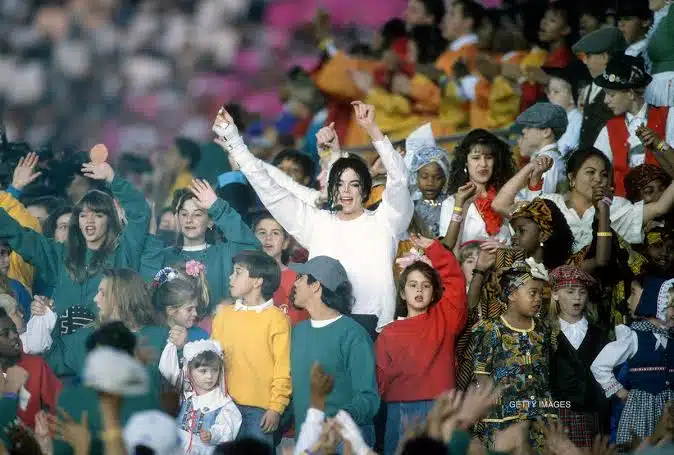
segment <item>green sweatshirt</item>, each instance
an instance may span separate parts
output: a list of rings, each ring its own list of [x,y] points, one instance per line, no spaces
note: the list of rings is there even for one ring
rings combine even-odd
[[[244,222],[236,211],[225,201],[218,199],[209,211],[209,215],[224,238],[223,242],[210,245],[205,250],[195,251],[186,251],[173,247],[164,249],[160,255],[156,250],[160,242],[146,242],[143,254],[143,274],[146,278],[150,278],[163,267],[170,266],[180,266],[191,259],[201,262],[205,266],[210,298],[208,313],[212,312],[221,300],[229,296],[229,277],[233,270],[232,258],[242,250],[260,249],[260,244],[254,233]]]
[[[94,314],[98,314],[98,308],[93,301],[102,277],[101,271],[83,282],[75,282],[64,265],[67,252],[64,246],[30,229],[23,227],[0,207],[0,239],[6,240],[12,249],[18,253],[27,262],[35,267],[39,275],[46,281],[46,285],[54,288],[55,310],[58,316],[71,306],[81,305],[90,309]],[[108,257],[107,265],[112,268],[127,268],[138,271],[140,264],[140,259],[148,228],[150,216],[149,207],[143,195],[124,179],[116,176],[110,186],[115,197],[124,209],[128,221],[119,239],[119,247]],[[93,251],[87,249],[86,256],[87,265],[91,260]]]
[[[312,327],[311,321],[301,322],[293,328],[291,342],[291,364],[293,397],[292,402],[296,428],[300,428],[305,419],[307,411],[310,407],[311,383],[311,370],[314,362],[318,362],[327,374],[334,378],[333,392],[326,399],[325,415],[334,416],[341,409],[349,413],[357,424],[361,426],[372,424],[380,405],[380,399],[377,387],[375,368],[375,358],[372,339],[362,326],[349,317],[343,316],[323,328]]]
[[[7,427],[7,426],[15,421],[17,417],[18,402],[18,398],[9,398],[0,395],[0,439],[8,448],[10,443],[7,433],[4,431]]]

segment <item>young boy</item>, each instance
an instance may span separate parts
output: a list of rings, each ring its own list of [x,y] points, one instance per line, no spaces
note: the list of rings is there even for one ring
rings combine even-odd
[[[565,167],[561,159],[561,154],[556,143],[566,130],[567,126],[567,115],[564,109],[557,105],[549,103],[537,103],[521,114],[516,121],[516,127],[522,130],[522,136],[519,142],[521,155],[534,159],[542,155],[548,155],[553,161],[552,167],[543,174],[543,178],[538,188],[530,187],[529,190],[534,191],[541,190],[545,193],[556,193],[558,184],[565,180]]]
[[[272,164],[281,170],[289,176],[296,182],[304,186],[310,186],[315,174],[316,164],[311,157],[303,153],[293,149],[284,149],[274,157]]]
[[[550,103],[560,106],[567,112],[567,127],[565,132],[557,141],[559,150],[564,157],[569,151],[578,149],[583,116],[578,106],[579,87],[582,79],[589,80],[589,73],[579,61],[578,64],[572,64],[564,68],[543,68],[550,78],[546,88],[546,95]]]
[[[290,323],[283,311],[273,305],[273,295],[280,283],[280,268],[274,259],[262,251],[242,251],[233,258],[233,272],[229,279],[231,296],[236,299],[236,304],[221,307],[214,318],[212,328],[212,338],[220,342],[226,359],[227,369],[226,383],[228,391],[240,409],[243,421],[237,438],[252,437],[273,445],[275,432],[278,428],[280,418],[289,403],[291,392],[290,365]]]
[[[674,119],[669,119],[669,107],[656,107],[647,104],[644,97],[644,91],[653,78],[645,71],[643,60],[637,57],[622,55],[614,56],[608,64],[604,73],[594,80],[594,84],[604,89],[606,93],[606,102],[614,115],[601,130],[593,146],[601,151],[613,162],[615,189],[616,196],[625,196],[624,178],[631,168],[644,164],[660,165],[654,154],[666,165],[670,166],[669,150],[674,142]]]
[[[617,14],[618,24],[618,28],[622,33],[628,45],[625,54],[633,56],[640,56],[646,49],[646,41],[645,36],[652,23],[653,15],[650,10],[647,2],[626,2],[624,1],[619,3]]]

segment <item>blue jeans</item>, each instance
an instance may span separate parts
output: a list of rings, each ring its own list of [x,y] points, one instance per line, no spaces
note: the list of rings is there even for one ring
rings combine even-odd
[[[433,400],[421,400],[423,401],[403,402],[390,402],[386,404],[387,410],[384,446],[384,455],[392,455],[396,453],[400,439],[405,433],[410,425],[419,424],[423,423],[425,419],[432,407],[434,402]]]
[[[237,405],[242,415],[242,423],[236,439],[252,438],[267,443],[271,449],[274,445],[274,433],[264,433],[260,426],[260,423],[266,411],[265,409],[249,406],[241,405]]]

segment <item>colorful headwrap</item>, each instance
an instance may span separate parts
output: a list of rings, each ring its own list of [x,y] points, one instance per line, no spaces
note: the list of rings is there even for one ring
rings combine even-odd
[[[408,167],[408,185],[412,194],[413,199],[417,200],[421,198],[421,194],[418,189],[418,184],[417,175],[419,170],[428,164],[435,163],[441,168],[445,176],[445,183],[442,189],[441,194],[446,192],[448,184],[449,174],[451,165],[449,157],[447,153],[444,149],[437,147],[431,147],[427,146],[415,151]]]
[[[536,198],[529,203],[520,207],[513,212],[510,219],[525,218],[532,220],[539,228],[544,235],[548,236],[552,234],[553,226],[552,212],[550,208],[547,204],[544,199]]]
[[[529,258],[525,261],[517,261],[510,267],[504,270],[501,279],[501,286],[506,299],[514,292],[531,279],[537,279],[545,281],[548,281],[548,273],[543,264],[535,262],[533,258]]]
[[[567,265],[563,265],[553,270],[550,274],[550,278],[552,291],[560,290],[560,288],[574,286],[581,286],[589,290],[593,287],[597,285],[597,281],[591,276],[578,267]]]
[[[672,180],[663,169],[658,166],[650,164],[642,164],[631,169],[624,179],[624,183],[626,191],[626,196],[630,201],[635,202],[640,201],[639,190],[655,180],[661,180],[666,184]]]

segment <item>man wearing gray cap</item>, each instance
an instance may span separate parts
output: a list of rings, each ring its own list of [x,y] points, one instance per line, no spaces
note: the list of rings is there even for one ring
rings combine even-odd
[[[290,268],[298,274],[291,296],[292,303],[295,307],[307,310],[311,319],[298,324],[293,328],[291,342],[291,362],[293,397],[292,403],[296,429],[300,428],[305,419],[321,420],[326,416],[333,417],[341,410],[347,412],[361,429],[365,441],[369,444],[374,444],[374,432],[373,419],[379,409],[380,399],[377,388],[374,351],[371,337],[363,327],[349,316],[353,302],[352,288],[344,268],[340,262],[328,256],[316,256],[304,264],[289,264]],[[311,369],[316,362],[334,380],[333,389],[325,401],[324,412],[311,406]]]
[[[552,166],[541,176],[539,182],[531,181],[528,189],[523,190],[524,194],[520,194],[524,199],[529,200],[528,191],[541,191],[545,193],[555,193],[559,183],[564,181],[565,166],[562,161],[562,155],[556,143],[566,130],[568,123],[566,111],[560,106],[549,103],[537,103],[519,115],[514,126],[520,130],[522,134],[518,142],[522,156],[527,156],[532,160],[544,155],[552,158]]]
[[[627,44],[621,31],[615,27],[604,27],[585,36],[574,45],[572,49],[576,53],[585,53],[585,63],[593,79],[601,75],[604,71],[612,55],[618,53],[622,53],[626,49]],[[593,83],[585,89],[580,98],[583,109],[583,122],[581,128],[579,148],[586,148],[592,147],[601,129],[609,119],[615,116],[605,103],[605,92],[597,85]]]

